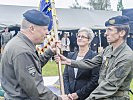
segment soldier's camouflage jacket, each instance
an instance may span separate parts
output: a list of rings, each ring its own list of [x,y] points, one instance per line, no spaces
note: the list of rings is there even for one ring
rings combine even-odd
[[[24,34],[20,33],[10,41],[9,42],[6,46],[4,50],[4,52],[2,56],[2,83],[2,87],[5,91],[5,96],[6,100],[61,100],[61,98],[51,92],[48,88],[44,86],[44,83],[42,75],[42,68],[53,55],[52,51],[50,49],[44,53],[44,55],[40,57],[37,55],[35,46]]]
[[[132,79],[133,61],[133,52],[128,45],[124,42],[117,48],[113,51],[111,45],[105,48],[105,50],[101,53],[95,57],[91,60],[75,61],[73,59],[72,63],[72,67],[77,66],[80,68],[91,68],[102,65],[101,66],[100,71],[99,83],[99,86],[94,90],[86,100],[122,100],[129,100],[128,91],[130,87],[130,83]]]

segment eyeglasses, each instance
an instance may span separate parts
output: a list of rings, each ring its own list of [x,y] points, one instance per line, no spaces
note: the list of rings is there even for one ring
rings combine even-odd
[[[88,37],[84,36],[82,36],[78,35],[77,38],[86,39],[90,39]]]

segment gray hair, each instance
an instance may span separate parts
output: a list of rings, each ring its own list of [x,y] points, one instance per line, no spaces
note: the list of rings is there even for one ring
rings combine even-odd
[[[83,27],[79,29],[78,32],[78,33],[81,32],[86,32],[87,37],[88,37],[90,42],[93,40],[94,36],[94,34],[91,28]]]
[[[25,19],[22,20],[21,29],[25,29],[29,28],[30,25],[34,25]]]
[[[126,40],[129,34],[130,29],[129,25],[122,25],[120,26],[115,26],[115,27],[117,30],[119,32],[123,30],[125,31],[125,36],[123,38]]]

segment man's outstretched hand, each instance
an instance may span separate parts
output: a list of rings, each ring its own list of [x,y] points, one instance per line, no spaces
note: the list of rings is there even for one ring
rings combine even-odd
[[[61,61],[61,64],[71,65],[71,60],[60,54],[58,54],[54,56],[56,63],[60,63],[58,62]]]

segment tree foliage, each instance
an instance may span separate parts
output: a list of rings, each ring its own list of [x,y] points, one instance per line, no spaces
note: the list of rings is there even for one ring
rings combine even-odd
[[[91,9],[98,10],[110,10],[111,8],[110,0],[89,0],[88,4],[91,6]]]
[[[89,6],[85,7],[80,5],[78,1],[79,0],[75,0],[75,1],[71,7],[72,8],[82,9],[80,8],[84,9],[88,9],[101,10],[110,10],[111,8],[110,0],[88,0],[87,5]]]
[[[73,6],[70,6],[70,8],[81,9],[81,7],[79,3],[78,4],[78,0],[74,0],[76,1],[71,5]]]
[[[124,7],[122,1],[123,0],[119,0],[117,6],[117,11],[120,11],[124,9]]]

